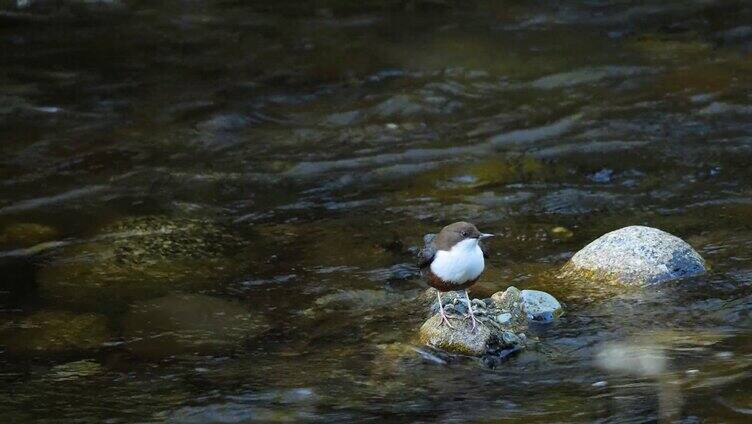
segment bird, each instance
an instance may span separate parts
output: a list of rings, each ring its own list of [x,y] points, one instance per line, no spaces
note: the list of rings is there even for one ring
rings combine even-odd
[[[467,289],[477,281],[484,269],[488,253],[481,241],[495,235],[487,233],[481,233],[473,224],[461,221],[445,226],[437,235],[429,234],[424,237],[424,247],[418,252],[418,267],[429,285],[436,289],[439,305],[439,311],[442,319],[441,324],[445,324],[450,328],[454,329],[445,313],[442,303],[441,292],[464,290],[472,326],[470,331],[475,331],[477,323]]]

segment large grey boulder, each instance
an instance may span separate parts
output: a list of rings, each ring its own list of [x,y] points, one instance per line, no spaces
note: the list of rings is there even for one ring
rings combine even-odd
[[[679,238],[658,229],[644,226],[630,226],[607,233],[589,244],[575,254],[564,268],[563,275],[592,281],[605,281],[631,285],[646,286],[680,278],[698,275],[706,271],[705,261],[691,246]]]

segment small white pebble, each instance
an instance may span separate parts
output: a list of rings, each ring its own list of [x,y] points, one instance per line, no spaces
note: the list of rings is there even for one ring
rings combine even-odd
[[[716,357],[725,359],[733,357],[733,352],[725,351],[724,352],[720,352],[716,353]]]
[[[396,130],[398,127],[398,125],[394,123],[388,123],[387,122],[386,127],[391,130]]]
[[[605,381],[599,381],[592,384],[593,387],[599,387],[597,388],[604,387],[605,387],[609,384]]]
[[[699,370],[697,369],[689,369],[691,370],[686,370],[685,373],[690,376],[694,376],[698,374],[699,372]]]

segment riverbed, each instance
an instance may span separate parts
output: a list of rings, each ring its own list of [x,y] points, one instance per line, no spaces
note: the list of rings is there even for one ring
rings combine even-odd
[[[445,1],[204,1],[62,1],[0,2],[0,376],[0,417],[3,422],[179,422],[652,422],[667,410],[684,422],[747,422],[752,408],[752,9],[742,1],[457,2]],[[565,305],[565,316],[530,333],[536,345],[492,369],[471,358],[444,356],[421,347],[416,338],[427,311],[417,300],[425,287],[413,263],[423,235],[457,220],[473,221],[481,231],[496,233],[486,270],[470,295],[482,298],[511,286],[548,291]],[[555,273],[574,252],[604,233],[628,225],[656,226],[689,242],[711,267],[708,275],[639,290],[562,282]],[[620,369],[602,362],[613,346],[644,353],[645,368]]]

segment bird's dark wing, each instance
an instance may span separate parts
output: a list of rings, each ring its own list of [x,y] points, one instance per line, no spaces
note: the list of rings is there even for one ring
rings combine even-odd
[[[418,252],[417,259],[417,264],[420,269],[422,269],[429,266],[433,260],[437,250],[434,241],[436,234],[428,234],[424,236],[424,247]]]
[[[483,253],[483,257],[486,259],[488,259],[490,257],[490,253],[487,246],[486,246],[482,241],[478,243]]]

